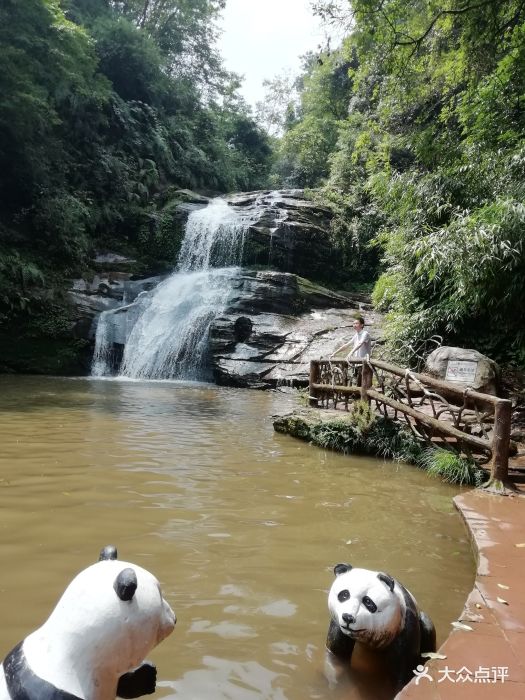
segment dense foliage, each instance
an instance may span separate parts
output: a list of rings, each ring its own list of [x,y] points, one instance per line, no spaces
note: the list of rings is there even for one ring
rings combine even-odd
[[[334,230],[344,251],[344,265],[354,277],[360,273],[374,280],[376,272],[370,246],[381,252],[383,271],[375,287],[375,301],[389,313],[388,333],[394,354],[402,361],[411,360],[419,344],[437,333],[447,342],[473,346],[500,359],[525,364],[525,256],[523,251],[525,216],[525,4],[519,0],[351,0],[319,0],[313,4],[326,21],[347,29],[347,37],[337,51],[323,52],[307,66],[296,121],[285,123],[278,172],[285,181],[296,186],[321,186],[337,213]]]
[[[268,82],[269,95],[259,114],[273,134],[271,141],[256,124],[237,93],[238,79],[224,70],[215,48],[216,20],[226,0],[3,0],[0,6],[0,292],[0,345],[13,344],[15,325],[52,341],[68,333],[61,292],[65,279],[85,270],[97,249],[113,247],[140,260],[144,270],[173,264],[179,243],[172,192],[186,187],[217,192],[258,188],[268,183],[272,141],[276,148],[272,185],[313,188],[334,209],[333,238],[340,251],[341,267],[330,276],[338,286],[375,281],[374,301],[389,314],[387,333],[393,355],[400,361],[412,361],[420,344],[437,333],[448,343],[472,346],[499,359],[525,365],[525,257],[523,249],[525,214],[525,2],[513,0],[314,0],[312,4],[325,21],[347,31],[339,48],[305,55],[302,75],[294,82],[284,76]]]
[[[216,18],[225,1],[221,0],[5,0],[0,5],[0,232],[0,321],[5,327],[26,322],[30,312],[37,320],[50,306],[50,294],[59,305],[61,280],[86,268],[96,248],[114,244],[118,250],[157,263],[172,264],[177,250],[163,210],[173,189],[188,187],[219,191],[257,188],[266,181],[271,151],[267,137],[255,123],[237,93],[238,79],[223,70],[215,49]]]

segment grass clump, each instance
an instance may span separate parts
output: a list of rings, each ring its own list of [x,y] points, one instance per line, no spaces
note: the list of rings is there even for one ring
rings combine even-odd
[[[418,461],[418,465],[427,471],[429,475],[437,477],[446,482],[461,485],[467,485],[480,486],[484,478],[484,472],[478,468],[475,462],[472,458],[464,457],[453,451],[442,448],[430,448],[424,449]]]
[[[385,417],[377,417],[367,435],[367,442],[369,454],[373,454],[396,461],[403,461],[411,464],[415,464],[419,458],[423,450],[423,443],[409,430],[390,419]]]

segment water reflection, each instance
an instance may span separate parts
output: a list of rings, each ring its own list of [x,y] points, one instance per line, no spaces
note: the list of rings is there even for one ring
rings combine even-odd
[[[200,671],[189,671],[179,680],[165,685],[176,691],[167,698],[213,698],[217,700],[286,700],[286,695],[281,685],[286,681],[286,677],[265,668],[259,663],[255,661],[242,662],[208,656],[202,659],[204,673]]]
[[[450,502],[455,491],[410,467],[329,453],[273,432],[270,416],[293,402],[284,394],[252,392],[176,383],[0,377],[0,552],[4,563],[0,600],[0,650],[2,654],[42,622],[73,575],[96,559],[101,545],[116,542],[122,557],[150,569],[157,575],[179,620],[174,634],[153,653],[162,683],[155,697],[306,700],[312,698],[381,697],[346,685],[332,691],[323,675],[324,643],[328,622],[326,599],[334,564],[344,560],[368,568],[386,570],[409,587],[435,622],[440,641],[446,636],[473,582],[474,568],[466,533]]]

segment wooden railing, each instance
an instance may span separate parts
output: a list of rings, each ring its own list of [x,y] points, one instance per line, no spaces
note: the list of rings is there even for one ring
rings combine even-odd
[[[402,368],[381,360],[351,359],[347,360],[315,360],[310,363],[309,402],[313,406],[344,403],[347,410],[351,397],[374,403],[377,411],[398,420],[400,414],[412,431],[429,441],[436,436],[447,436],[454,439],[460,448],[475,453],[479,459],[491,460],[491,478],[506,482],[508,478],[508,463],[510,438],[511,404],[509,400],[478,392],[472,389],[462,389],[453,383]]]

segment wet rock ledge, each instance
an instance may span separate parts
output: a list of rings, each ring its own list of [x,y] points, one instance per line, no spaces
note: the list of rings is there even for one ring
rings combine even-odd
[[[381,317],[359,296],[355,297],[338,294],[291,273],[267,272],[242,269],[234,282],[234,293],[225,312],[213,321],[210,328],[209,343],[214,377],[218,384],[251,388],[268,388],[280,385],[307,386],[310,361],[328,355],[354,335],[352,325],[356,314],[363,314],[374,342],[381,342]]]

